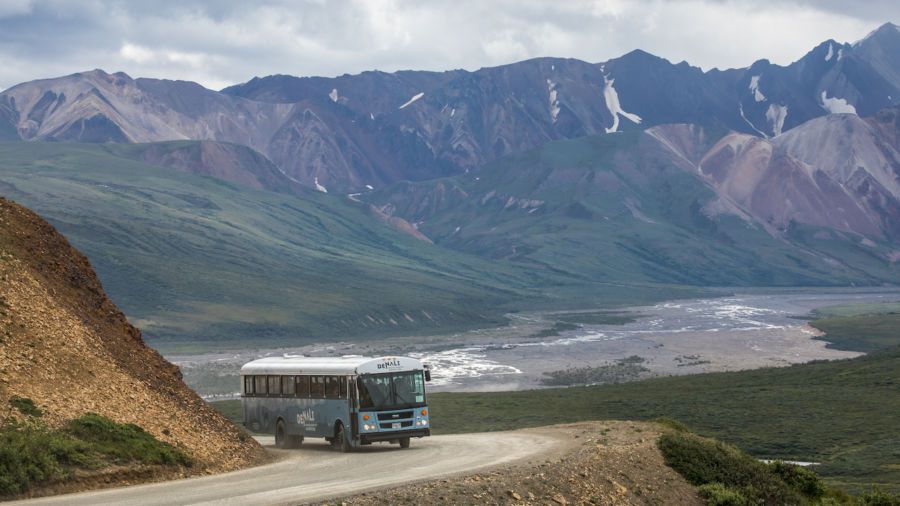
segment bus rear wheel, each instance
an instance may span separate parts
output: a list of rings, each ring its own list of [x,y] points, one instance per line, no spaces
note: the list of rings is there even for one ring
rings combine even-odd
[[[399,444],[400,448],[405,448],[403,449],[409,448],[410,444],[410,438],[408,437],[402,437],[404,438],[399,438]]]
[[[344,453],[350,452],[352,448],[350,443],[346,436],[344,427],[342,423],[339,423],[336,425],[334,437],[332,441],[332,445],[334,449]]]
[[[281,449],[285,449],[290,448],[290,437],[286,435],[285,426],[283,420],[279,419],[276,424],[275,437],[275,444],[277,448]]]

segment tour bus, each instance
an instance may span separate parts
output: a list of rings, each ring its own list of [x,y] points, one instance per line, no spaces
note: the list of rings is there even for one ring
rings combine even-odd
[[[249,362],[241,368],[243,417],[245,426],[255,432],[274,434],[277,448],[297,448],[306,436],[324,438],[336,449],[344,452],[375,442],[397,442],[401,448],[409,448],[410,438],[430,436],[430,417],[425,395],[425,382],[430,380],[430,369],[418,360],[405,357],[380,357],[345,356],[341,357],[268,357]]]

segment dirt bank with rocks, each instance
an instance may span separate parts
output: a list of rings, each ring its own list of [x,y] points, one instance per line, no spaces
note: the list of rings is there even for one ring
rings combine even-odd
[[[145,344],[139,331],[107,297],[86,257],[76,250],[49,224],[32,211],[0,197],[0,423],[18,415],[7,402],[15,396],[31,399],[43,413],[42,421],[52,427],[58,427],[89,412],[94,412],[118,422],[137,424],[158,439],[181,448],[196,460],[197,464],[185,470],[185,474],[207,474],[242,468],[268,459],[264,450],[252,439],[204,402],[182,382],[179,369]],[[141,477],[129,476],[128,483],[140,481]],[[147,480],[154,479],[153,473],[147,473]]]

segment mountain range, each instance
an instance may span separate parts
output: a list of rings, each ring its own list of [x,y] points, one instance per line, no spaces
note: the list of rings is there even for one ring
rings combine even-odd
[[[365,73],[332,78],[277,76],[260,78],[216,92],[190,82],[138,78],[98,70],[20,84],[0,93],[0,138],[86,142],[150,142],[185,139],[222,141],[245,145],[265,155],[289,176],[308,186],[344,191],[360,191],[402,180],[423,180],[462,173],[502,156],[531,149],[547,141],[675,123],[687,123],[722,128],[764,137],[776,136],[809,120],[830,113],[854,113],[869,117],[882,108],[900,103],[900,29],[889,22],[854,45],[827,40],[794,63],[783,67],[761,59],[748,68],[704,71],[685,62],[675,64],[639,50],[599,64],[570,59],[542,58],[476,71]]]
[[[332,78],[273,75],[215,91],[190,82],[139,78],[97,70],[19,84],[0,93],[0,192],[39,211],[88,254],[114,298],[147,325],[149,335],[222,335],[253,327],[249,334],[318,336],[497,320],[498,313],[531,304],[584,304],[622,294],[621,302],[655,299],[674,286],[782,286],[898,283],[900,274],[900,28],[889,22],[854,44],[827,40],[787,67],[760,60],[746,68],[704,71],[685,62],[675,64],[639,50],[599,64],[560,58],[541,58],[475,71],[365,73]],[[252,315],[236,310],[242,304],[261,309]]]

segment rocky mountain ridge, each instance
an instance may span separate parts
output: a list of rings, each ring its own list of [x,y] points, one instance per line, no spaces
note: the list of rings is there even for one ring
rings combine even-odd
[[[468,174],[433,181],[397,183],[360,196],[386,213],[405,218],[438,245],[470,253],[582,274],[594,279],[616,279],[624,274],[653,281],[710,284],[818,284],[828,278],[847,276],[845,283],[865,271],[870,280],[896,280],[897,240],[900,170],[898,108],[889,108],[868,119],[845,113],[815,119],[772,139],[692,125],[659,125],[640,132],[551,142],[523,154],[504,157]],[[698,269],[697,258],[704,258],[706,267]]]
[[[242,144],[264,154],[288,176],[309,187],[337,191],[360,191],[402,180],[416,181],[463,173],[501,156],[531,149],[547,141],[676,123],[690,123],[767,137],[776,136],[811,119],[830,113],[852,112],[865,116],[900,102],[900,82],[895,65],[900,49],[900,30],[889,22],[855,45],[826,40],[792,65],[778,66],[763,59],[744,69],[703,71],[684,62],[676,64],[639,50],[599,64],[560,58],[542,58],[474,71],[367,73],[330,78],[264,77],[216,92],[190,82],[132,78],[122,73],[108,74],[100,70],[20,84],[0,93],[0,138],[92,142],[150,142],[181,139],[212,140]]]

